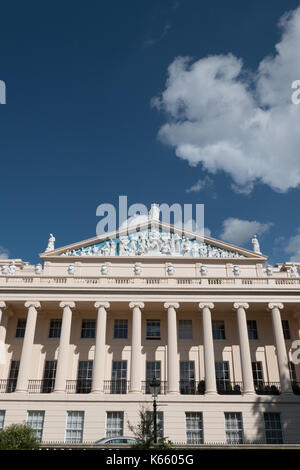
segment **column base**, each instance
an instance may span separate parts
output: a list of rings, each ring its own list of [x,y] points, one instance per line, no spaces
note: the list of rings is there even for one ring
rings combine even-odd
[[[142,394],[141,389],[137,389],[135,390],[129,390],[129,392],[127,393],[132,394],[141,394],[141,392]]]
[[[211,395],[215,396],[218,395],[218,392],[215,390],[207,390],[206,392],[205,390],[205,395],[208,395],[213,396]]]
[[[96,390],[92,390],[91,393],[94,394],[103,394],[104,393],[103,390],[99,389],[94,389]]]
[[[54,390],[53,393],[58,394],[62,394],[67,392],[64,390]]]
[[[256,394],[255,390],[246,390],[248,391],[244,391],[243,390],[242,395],[256,395]]]
[[[24,393],[22,394],[28,393],[28,390],[26,389],[16,389],[14,393]]]
[[[179,391],[175,390],[168,390],[167,393],[169,395],[179,395],[180,394]]]

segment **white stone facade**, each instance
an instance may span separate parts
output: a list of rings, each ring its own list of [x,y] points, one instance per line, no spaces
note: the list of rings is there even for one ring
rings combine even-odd
[[[54,239],[41,256],[42,264],[33,266],[20,260],[0,260],[0,416],[5,425],[25,421],[36,411],[42,418],[42,441],[62,441],[76,435],[69,428],[68,413],[79,412],[83,422],[74,440],[95,441],[110,433],[121,432],[112,427],[111,412],[119,412],[118,420],[123,417],[122,435],[129,435],[127,421],[137,423],[139,407],[147,402],[151,409],[152,399],[147,386],[153,375],[161,380],[161,392],[158,397],[158,408],[163,414],[163,434],[175,442],[190,442],[189,419],[196,420],[196,441],[205,443],[223,443],[230,439],[225,419],[238,420],[245,442],[270,440],[270,433],[266,435],[265,420],[274,418],[277,428],[276,440],[291,443],[300,443],[300,387],[300,367],[291,363],[291,344],[299,339],[300,279],[297,267],[288,263],[271,268],[265,265],[267,258],[258,251],[245,250],[210,238],[201,239],[195,234],[180,232],[155,220],[155,230],[161,243],[149,245],[149,237],[140,234],[153,230],[153,219],[137,231],[132,227],[129,234],[119,232],[54,250]],[[136,241],[130,250],[119,252],[119,240],[125,236]]]

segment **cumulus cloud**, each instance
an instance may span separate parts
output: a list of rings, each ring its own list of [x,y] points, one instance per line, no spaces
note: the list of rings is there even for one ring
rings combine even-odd
[[[213,182],[213,180],[208,176],[205,177],[205,178],[201,180],[199,179],[196,183],[186,190],[187,193],[195,192],[199,192],[206,188],[206,187],[211,185]]]
[[[152,100],[152,105],[165,113],[168,121],[159,129],[159,138],[166,144],[173,146],[178,157],[185,160],[192,166],[201,165],[203,169],[213,174],[221,170],[230,175],[233,181],[233,189],[248,194],[257,182],[266,184],[276,191],[285,192],[291,188],[296,188],[300,183],[300,134],[299,130],[300,114],[300,106],[292,103],[292,82],[300,78],[299,46],[300,42],[300,7],[281,18],[279,25],[282,30],[282,36],[274,55],[264,58],[260,63],[257,70],[251,73],[246,70],[241,59],[231,54],[210,56],[193,62],[190,57],[177,57],[168,68],[168,77],[164,91]]]
[[[263,223],[255,221],[249,221],[231,217],[223,220],[223,229],[220,235],[220,239],[237,245],[242,245],[250,240],[254,234],[261,235],[265,233],[272,225],[272,223]]]
[[[285,252],[290,255],[290,261],[293,261],[300,262],[300,226],[297,230],[297,231],[296,235],[292,236],[287,243],[285,248]]]
[[[5,248],[2,246],[0,246],[0,259],[9,259],[9,251]]]

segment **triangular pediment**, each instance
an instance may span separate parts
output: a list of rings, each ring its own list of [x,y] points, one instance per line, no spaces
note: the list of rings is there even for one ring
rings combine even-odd
[[[99,236],[46,252],[40,255],[43,260],[63,257],[72,259],[76,258],[88,259],[86,258],[135,257],[172,257],[176,258],[181,257],[217,259],[223,260],[234,259],[252,259],[266,261],[267,257],[249,250],[196,233],[188,231],[157,221],[150,221],[145,223]]]

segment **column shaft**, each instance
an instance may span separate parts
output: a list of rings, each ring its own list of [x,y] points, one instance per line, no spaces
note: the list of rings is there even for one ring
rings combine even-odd
[[[92,392],[95,393],[103,392],[104,390],[105,357],[106,356],[105,351],[106,332],[107,314],[107,310],[110,305],[108,302],[95,302],[95,308],[98,308],[97,320],[96,325],[95,352],[93,367]]]
[[[269,304],[269,309],[271,312],[273,328],[276,350],[277,359],[282,393],[292,393],[292,389],[290,376],[288,363],[288,359],[285,342],[283,331],[280,310],[284,306],[281,304]]]
[[[248,394],[254,394],[254,385],[252,368],[251,355],[249,341],[247,324],[245,308],[249,307],[247,303],[242,304],[234,303],[234,309],[236,310],[239,336],[240,348],[241,366],[242,370],[243,386],[243,393]]]
[[[211,312],[210,309],[214,308],[214,304],[199,304],[200,309],[202,310],[203,332],[204,357],[205,377],[205,394],[216,394],[217,392],[216,382],[215,363],[214,350],[212,330]]]
[[[131,358],[130,381],[130,393],[137,393],[141,392],[141,310],[145,305],[142,303],[136,303],[132,302],[128,305],[133,309],[132,316],[132,331],[131,354]]]
[[[18,377],[16,387],[16,392],[27,392],[28,388],[28,382],[31,363],[33,344],[35,332],[36,323],[37,315],[37,309],[41,305],[37,302],[26,302],[25,306],[28,310],[26,325],[21,354],[19,369]]]
[[[69,354],[70,337],[72,318],[72,308],[75,308],[75,302],[64,303],[66,302],[61,302],[59,307],[63,308],[63,314],[61,332],[59,347],[57,363],[56,377],[55,382],[54,392],[65,392],[66,386],[66,378],[68,366]]]
[[[176,309],[179,308],[179,304],[175,303],[172,304],[166,303],[164,305],[167,310],[168,331],[168,335],[167,340],[168,340],[167,351],[167,365],[168,387],[168,393],[173,394],[179,394],[179,363],[177,341],[177,328]]]

